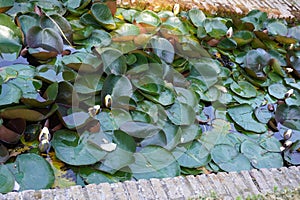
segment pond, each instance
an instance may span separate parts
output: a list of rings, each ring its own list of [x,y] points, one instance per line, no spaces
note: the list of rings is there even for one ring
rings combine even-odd
[[[266,13],[255,10],[242,17],[232,17],[210,16],[197,9],[183,10],[179,7],[169,11],[140,10],[117,8],[112,4],[89,1],[44,1],[6,1],[0,4],[0,85],[0,192],[5,193],[15,190],[58,188],[95,183],[170,177],[182,175],[236,171],[287,166],[300,164],[300,26],[298,22],[268,18]]]

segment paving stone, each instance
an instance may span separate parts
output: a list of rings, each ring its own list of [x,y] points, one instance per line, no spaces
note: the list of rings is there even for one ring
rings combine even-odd
[[[88,199],[93,200],[101,200],[101,196],[99,194],[99,190],[98,192],[97,185],[95,184],[90,184],[86,186],[86,190],[88,195]]]
[[[288,179],[290,178],[288,176],[284,176],[282,172],[282,171],[272,168],[274,169],[270,169],[270,171],[272,174],[272,176],[277,183],[278,185],[278,189],[281,190],[282,190],[289,187],[290,183]]]
[[[259,188],[258,188],[261,193],[265,194],[269,192],[270,192],[274,191],[270,189],[268,184],[264,178],[263,174],[258,171],[259,170],[254,169],[250,171],[250,173],[251,177],[255,179],[255,181],[257,184]]]
[[[192,188],[188,182],[184,177],[180,176],[179,177],[175,177],[175,181],[176,179],[178,186],[179,184],[182,189],[183,195],[186,198],[193,196],[194,196],[194,193]]]
[[[202,184],[198,181],[198,178],[192,175],[188,175],[190,176],[186,176],[186,179],[190,186],[193,191],[195,197],[200,196],[204,197],[205,193],[205,191]]]
[[[19,193],[17,192],[9,192],[11,193],[7,193],[5,196],[6,200],[19,200],[20,198],[19,197]]]
[[[237,196],[238,197],[242,195],[239,192],[239,191],[233,183],[232,185],[233,181],[232,176],[229,174],[222,172],[217,174],[218,179],[219,179],[225,188],[226,188],[232,198],[233,197],[235,200]]]
[[[287,179],[289,183],[289,187],[292,186],[290,187],[296,188],[300,186],[300,182],[296,180],[298,179],[293,175],[294,174],[290,172],[292,171],[285,167],[281,167],[283,168],[280,168],[281,173],[282,171],[283,176],[287,177]]]
[[[257,189],[259,188],[255,185],[253,178],[251,177],[249,172],[247,171],[241,171],[240,174],[244,181],[246,186],[249,188],[252,194],[258,194],[261,192]]]
[[[137,187],[137,185],[135,181],[126,181],[123,183],[126,188],[128,192],[128,195],[131,200],[140,200],[139,193]]]
[[[225,200],[225,198],[230,196],[230,194],[227,188],[223,186],[225,185],[221,182],[216,174],[210,174],[206,176],[209,178],[207,179],[211,179],[210,180],[215,186],[215,190],[217,194],[222,196],[222,198],[224,198]]]
[[[294,166],[290,166],[292,167],[289,167],[289,172],[294,174],[295,177],[298,181],[300,184],[300,170],[298,166],[298,168]]]
[[[67,189],[56,189],[56,190],[53,194],[53,199],[56,200],[70,200],[70,198],[69,193]]]
[[[102,183],[98,185],[97,185],[95,189],[97,190],[99,197],[97,198],[100,198],[102,200],[109,200],[114,199],[114,194],[112,190],[112,187],[114,187],[115,183],[111,184],[106,183]],[[92,198],[91,200],[93,200]]]
[[[155,196],[152,190],[152,186],[150,182],[148,180],[144,180],[142,179],[138,181],[138,185],[137,185],[139,193],[140,194],[142,195],[143,199],[155,199]]]
[[[239,191],[239,196],[244,197],[242,198],[246,198],[252,194],[251,191],[247,185],[246,187],[245,181],[241,174],[236,172],[229,172],[228,176],[230,176],[234,187]]]
[[[114,199],[118,200],[118,199],[122,200],[124,199],[128,199],[128,193],[127,191],[121,182],[117,182],[119,183],[114,183],[110,185],[114,194]]]
[[[175,199],[182,199],[184,198],[183,194],[179,185],[175,183],[177,182],[172,178],[165,178],[161,180],[161,181],[165,183],[165,187],[168,195],[168,198],[172,200]]]
[[[56,190],[50,189],[42,189],[44,190],[40,190],[41,194],[41,200],[47,200],[54,199],[53,194],[53,192]]]
[[[260,172],[263,174],[264,178],[269,186],[269,189],[273,190],[281,186],[275,181],[275,180],[271,171],[267,169],[260,169]]]
[[[197,176],[198,180],[203,187],[201,188],[203,188],[204,196],[207,196],[212,195],[210,194],[216,190],[216,188],[214,188],[212,183],[211,183],[207,177],[208,176],[204,174],[202,175]]]
[[[71,186],[69,189],[70,199],[75,200],[80,200],[87,199],[88,197],[86,190],[86,188],[82,188],[81,186]]]
[[[165,200],[169,198],[168,197],[163,185],[159,179],[150,179],[150,182],[152,186],[155,189],[153,190],[155,197],[155,199]]]

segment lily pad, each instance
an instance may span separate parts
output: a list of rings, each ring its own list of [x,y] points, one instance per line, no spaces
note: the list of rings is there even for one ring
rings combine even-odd
[[[6,165],[0,165],[0,193],[7,193],[12,191],[14,187],[15,181],[13,174],[11,173]]]
[[[294,165],[299,165],[300,163],[300,155],[299,151],[300,145],[300,140],[297,141],[289,148],[284,151],[284,159],[288,162]]]
[[[91,8],[91,12],[93,16],[97,21],[98,22],[103,26],[108,29],[111,30],[116,28],[116,24],[115,23],[111,12],[107,5],[100,3],[94,3]]]
[[[7,165],[8,166],[10,171],[14,174],[16,182],[20,185],[20,190],[32,190],[47,189],[51,188],[54,182],[54,174],[52,169],[49,163],[42,157],[38,155],[31,153],[26,153],[28,154],[23,154],[18,156],[15,162]]]
[[[62,161],[68,164],[76,166],[83,165],[88,165],[93,164],[104,158],[107,152],[103,150],[97,145],[94,144],[98,142],[103,143],[100,139],[106,137],[101,133],[96,133],[99,135],[91,135],[87,132],[85,132],[80,136],[75,132],[67,130],[58,130],[54,135],[52,141],[52,145],[55,151],[57,157]],[[96,136],[100,136],[91,143],[91,138]]]
[[[268,130],[267,129],[265,125],[254,120],[252,116],[253,112],[253,108],[250,105],[246,104],[243,104],[236,106],[229,108],[228,107],[228,112],[229,116],[233,119],[236,124],[240,126],[245,130],[257,133],[263,133]]]
[[[283,104],[278,106],[275,113],[275,117],[276,121],[280,123],[289,128],[293,129],[300,130],[300,109],[299,107],[294,105],[290,106],[286,105],[287,104]]]
[[[268,87],[268,91],[270,95],[278,99],[283,99],[285,98],[285,94],[288,90],[285,86],[279,83],[274,83],[276,84],[273,84]]]
[[[180,172],[180,168],[176,160],[171,153],[161,147],[155,146],[149,146],[142,148],[142,150],[134,154],[135,160],[135,162],[129,166],[133,174],[133,176],[137,179],[163,178],[168,177],[173,177],[178,176]]]
[[[253,85],[245,81],[239,81],[238,83],[234,82],[231,83],[230,87],[233,92],[238,95],[244,98],[250,98],[255,97],[257,93],[256,90]]]
[[[167,111],[168,118],[176,125],[191,125],[195,120],[195,113],[193,109],[190,105],[178,102],[177,100]]]

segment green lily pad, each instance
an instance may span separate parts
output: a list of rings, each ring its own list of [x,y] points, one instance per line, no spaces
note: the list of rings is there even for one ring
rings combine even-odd
[[[236,94],[244,98],[251,98],[256,96],[257,94],[256,90],[253,85],[248,82],[244,81],[240,81],[238,82],[232,82],[230,86],[231,90]]]
[[[104,49],[99,49],[98,53],[99,53],[101,57],[101,61],[103,62],[104,71],[108,74],[113,74],[118,75],[125,74],[127,69],[126,60],[126,59],[122,52],[116,49],[110,48],[102,48]]]
[[[228,113],[231,118],[233,119],[236,124],[240,126],[245,130],[257,133],[263,133],[267,131],[267,129],[265,125],[254,120],[252,116],[253,112],[253,108],[250,105],[246,104],[240,104],[242,105],[235,106],[228,109]]]
[[[294,165],[299,165],[300,163],[300,154],[298,150],[299,150],[300,146],[300,140],[297,141],[289,148],[284,151],[284,159],[288,162]]]
[[[226,35],[228,29],[226,25],[219,19],[215,18],[208,18],[204,20],[203,25],[204,27],[206,32],[212,37],[217,38],[215,39],[220,39],[221,37]]]
[[[236,41],[230,38],[225,38],[219,42],[217,46],[219,48],[223,50],[232,50],[236,48],[237,48],[237,45]]]
[[[223,144],[219,144],[214,147],[211,152],[211,156],[213,161],[223,170],[228,172],[233,171],[251,170],[251,165],[249,160],[242,154],[241,154],[233,147],[229,145]]]
[[[288,29],[286,25],[281,22],[277,21],[273,22],[272,22],[268,24],[266,28],[267,28],[268,32],[269,33],[273,35],[277,35],[286,36],[288,32]]]
[[[270,95],[278,99],[284,99],[285,97],[285,95],[288,90],[285,86],[279,83],[274,83],[276,84],[273,84],[268,87],[268,91]]]
[[[38,48],[40,47],[46,50],[55,52],[60,53],[63,51],[63,41],[59,33],[57,33],[54,29],[50,28],[46,28],[42,29],[42,28],[38,26],[34,26],[28,30],[26,37],[26,41],[29,47],[34,48]]]
[[[153,37],[150,41],[150,43],[152,47],[154,52],[159,58],[163,60],[167,63],[172,63],[174,59],[175,54],[173,45],[166,39],[164,38],[159,38]]]
[[[104,158],[107,152],[101,149],[98,145],[103,143],[102,138],[105,138],[105,134],[104,136],[103,133],[99,133],[92,135],[85,131],[80,137],[76,132],[74,132],[67,130],[60,130],[55,133],[51,142],[56,154],[57,158],[66,163],[74,166],[87,165],[93,164]]]
[[[48,162],[42,157],[38,155],[31,153],[26,153],[28,154],[23,154],[18,156],[15,162],[7,165],[8,166],[10,171],[14,174],[16,182],[20,185],[20,190],[32,190],[47,189],[51,188],[53,184],[55,179],[53,170]]]
[[[80,52],[76,52],[78,53],[71,54],[62,58],[62,62],[67,66],[78,71],[82,71],[93,72],[99,69],[101,62],[101,60],[96,56],[89,53]]]
[[[94,3],[91,8],[91,12],[93,16],[97,21],[98,22],[103,26],[108,29],[111,30],[116,28],[116,24],[115,23],[112,14],[110,10],[106,4],[98,3]]]
[[[135,159],[135,163],[129,165],[134,177],[137,179],[164,178],[167,177],[174,177],[179,175],[180,173],[180,168],[176,160],[171,153],[161,147],[155,146],[147,146],[140,151],[134,154]]]
[[[0,13],[3,13],[10,9],[12,6],[13,8],[14,2],[14,0],[1,0],[0,3]]]
[[[155,12],[149,10],[145,10],[136,15],[134,19],[136,23],[144,25],[149,25],[156,28],[157,27],[161,24],[161,19],[159,18]]]
[[[173,124],[178,125],[191,125],[195,120],[195,112],[191,106],[187,104],[181,103],[177,101],[175,101],[175,103],[168,109],[167,110],[167,114],[168,118],[172,121]]]
[[[188,16],[189,14],[190,19],[192,22],[196,27],[200,27],[202,26],[204,21],[206,18],[205,14],[200,10],[198,9],[192,9],[188,11]]]
[[[143,138],[152,136],[158,133],[161,129],[161,128],[155,125],[147,123],[141,122],[128,121],[128,122],[122,124],[120,128],[120,130],[121,130],[131,136],[138,138]]]
[[[180,166],[184,167],[193,168],[197,168],[203,166],[205,166],[210,160],[210,153],[201,143],[197,141],[193,141],[193,142],[178,146],[172,151],[173,156],[175,157]]]
[[[245,30],[241,30],[243,31],[238,31],[233,34],[232,39],[235,40],[238,46],[242,46],[247,44],[251,42],[254,38],[254,34],[252,32]]]
[[[14,187],[15,181],[13,174],[11,173],[6,165],[0,165],[0,193],[7,193],[12,191]]]
[[[261,168],[279,168],[283,166],[283,161],[281,156],[280,153],[273,153],[269,152],[261,147],[257,144],[248,140],[245,140],[241,145],[241,153],[243,153],[250,161],[252,166],[258,169]]]
[[[276,121],[289,128],[293,129],[300,130],[300,109],[299,107],[294,105],[290,106],[286,105],[287,104],[283,104],[278,106],[275,113],[275,117]]]

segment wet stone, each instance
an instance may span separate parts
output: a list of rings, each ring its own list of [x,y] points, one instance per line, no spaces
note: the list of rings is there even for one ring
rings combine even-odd
[[[155,199],[159,199],[164,200],[168,199],[168,197],[163,185],[159,179],[150,179],[151,184],[154,189],[153,192],[155,193],[154,196],[155,194]]]

